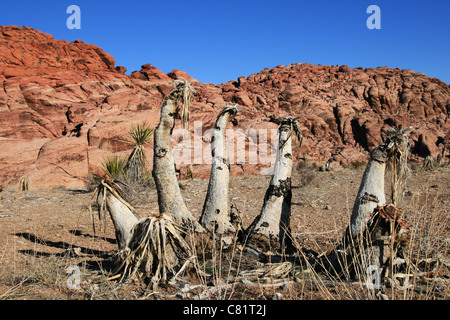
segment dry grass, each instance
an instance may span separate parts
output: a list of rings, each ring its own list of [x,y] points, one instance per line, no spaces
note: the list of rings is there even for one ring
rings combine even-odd
[[[395,280],[398,287],[387,284],[382,292],[367,286],[367,274],[362,273],[354,279],[332,277],[317,271],[304,259],[286,261],[285,257],[273,257],[272,261],[254,251],[240,245],[235,239],[226,247],[223,242],[198,239],[194,248],[196,257],[173,283],[161,283],[155,291],[144,283],[131,281],[120,282],[111,278],[107,272],[112,269],[116,247],[112,225],[101,235],[93,235],[88,205],[93,195],[64,190],[28,191],[26,195],[15,190],[4,190],[0,195],[0,213],[7,213],[0,218],[3,226],[0,235],[0,299],[296,299],[415,299],[449,299],[449,266],[448,253],[449,235],[450,167],[428,171],[413,171],[405,186],[404,196],[398,207],[407,217],[411,240],[405,249],[406,266]],[[338,170],[332,175],[327,172],[314,171],[314,185],[300,185],[301,180],[298,175],[293,177],[293,213],[291,224],[297,246],[321,253],[335,247],[341,240],[350,215],[350,208],[359,184],[361,169]],[[256,199],[254,195],[261,192],[258,188],[268,182],[266,177],[232,177],[230,193],[242,212],[244,224],[248,224],[259,211],[262,199]],[[182,192],[196,217],[202,209],[195,206],[204,196],[208,180],[195,179],[188,182],[191,186]],[[80,285],[79,289],[68,289],[67,282],[72,273],[66,273],[72,265],[79,267]],[[156,191],[148,188],[147,207],[141,207],[141,212],[156,204]],[[300,257],[309,256],[308,250],[297,252]]]
[[[29,177],[27,175],[24,175],[20,178],[19,183],[19,191],[28,191],[29,187],[30,181]]]

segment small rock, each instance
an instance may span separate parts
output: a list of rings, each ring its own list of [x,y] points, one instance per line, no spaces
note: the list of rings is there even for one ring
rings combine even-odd
[[[282,294],[277,292],[277,294],[276,292],[273,299],[276,300],[281,300],[283,296]]]
[[[247,253],[251,254],[257,257],[261,256],[260,255],[257,251],[251,248],[246,248]]]
[[[77,247],[75,247],[74,249],[73,247],[73,252],[78,256],[82,255],[81,254],[81,248]]]

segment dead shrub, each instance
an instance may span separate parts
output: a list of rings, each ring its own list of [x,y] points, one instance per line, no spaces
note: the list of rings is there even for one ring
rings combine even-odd
[[[357,161],[352,161],[349,165],[350,168],[352,169],[359,170],[366,167],[367,165],[367,161],[361,160],[355,160]]]
[[[299,186],[304,187],[311,186],[315,181],[317,173],[317,164],[304,161],[305,162],[300,162],[296,167],[296,171],[297,179]]]

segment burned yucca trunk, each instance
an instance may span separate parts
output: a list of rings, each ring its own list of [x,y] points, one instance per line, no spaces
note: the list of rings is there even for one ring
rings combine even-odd
[[[195,258],[189,245],[182,236],[183,232],[180,228],[168,213],[162,213],[164,214],[151,216],[141,219],[134,226],[129,244],[129,250],[123,253],[122,261],[113,273],[113,276],[120,277],[120,281],[131,279],[137,279],[142,280],[156,286],[161,282],[174,281],[177,275],[181,273],[191,260]]]
[[[119,251],[115,261],[116,267],[110,278],[118,278],[122,281],[129,279],[149,280],[154,286],[160,282],[174,279],[187,265],[194,257],[191,248],[183,237],[183,232],[169,213],[160,214],[151,214],[147,217],[138,220],[134,214],[134,209],[120,194],[120,188],[115,182],[103,180],[95,191],[96,203],[101,224],[105,226],[106,212],[109,213],[114,226]]]
[[[386,144],[382,144],[371,153],[370,158],[362,178],[360,186],[353,208],[350,223],[350,230],[352,234],[357,234],[363,230],[366,224],[370,214],[377,206],[384,205],[386,201],[385,194],[385,177],[386,163],[388,159]]]
[[[160,121],[154,132],[154,142],[153,175],[158,195],[159,213],[170,212],[175,219],[185,226],[191,227],[195,230],[200,232],[204,230],[191,214],[187,208],[182,197],[179,186],[175,170],[175,165],[172,153],[171,144],[171,137],[173,129],[175,125],[175,119],[179,111],[179,103],[181,103],[181,117],[183,128],[188,124],[189,114],[190,102],[194,89],[188,81],[178,80],[174,82],[175,87],[163,102],[160,114]]]
[[[317,269],[325,270],[331,275],[340,279],[365,279],[372,272],[376,269],[380,281],[384,278],[388,277],[392,278],[394,273],[396,273],[396,261],[403,257],[403,250],[405,246],[409,241],[409,231],[404,218],[396,207],[392,205],[387,205],[375,208],[363,230],[357,234],[351,234],[347,229],[342,241],[336,249],[326,256],[322,257],[321,262],[317,265]]]
[[[360,187],[354,205],[350,221],[350,230],[352,234],[357,234],[363,230],[368,220],[370,215],[377,206],[381,206],[386,204],[385,187],[385,172],[387,163],[391,158],[392,163],[400,163],[400,165],[393,165],[393,171],[398,172],[406,170],[406,165],[407,149],[409,145],[407,135],[411,128],[397,130],[389,130],[383,143],[371,152],[369,161],[367,165],[361,181]],[[397,175],[393,183],[398,184],[403,175],[399,176]],[[393,197],[396,198],[398,191],[394,191]],[[392,190],[398,190],[397,187]]]
[[[256,246],[264,251],[281,249],[279,250],[283,251],[290,248],[290,243],[291,237],[289,229],[291,210],[291,201],[292,197],[291,182],[291,178],[293,162],[292,147],[292,134],[296,133],[299,140],[300,134],[297,125],[297,121],[292,118],[283,118],[279,123],[279,142],[274,172],[264,198],[264,202],[260,213],[251,224],[246,231],[248,245]]]
[[[350,224],[345,233],[342,241],[333,252],[319,259],[318,269],[323,269],[338,277],[351,278],[367,276],[367,272],[373,269],[384,272],[380,276],[388,271],[392,272],[394,260],[398,257],[401,246],[407,240],[406,236],[407,232],[406,223],[395,206],[398,201],[401,187],[406,176],[409,143],[407,135],[412,128],[402,129],[396,131],[390,128],[387,132],[385,141],[371,153],[371,157],[364,173],[352,213]],[[391,200],[394,204],[386,205],[384,182],[386,165],[389,160],[392,175],[391,188]]]
[[[211,142],[212,163],[209,183],[200,221],[202,225],[207,231],[219,234],[225,234],[229,233],[234,234],[238,231],[233,225],[231,219],[228,196],[229,180],[229,161],[227,155],[225,133],[229,117],[235,114],[239,111],[237,106],[230,105],[225,107],[217,117],[212,135]]]
[[[127,249],[129,241],[131,238],[132,229],[138,220],[134,214],[134,209],[120,194],[120,187],[112,181],[102,180],[94,193],[94,198],[96,198],[96,204],[100,222],[104,227],[106,224],[106,212],[109,212],[112,221],[114,226],[119,252]],[[94,233],[95,231],[95,222],[94,224]]]

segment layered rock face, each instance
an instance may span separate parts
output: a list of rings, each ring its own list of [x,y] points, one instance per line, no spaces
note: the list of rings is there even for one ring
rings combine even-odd
[[[367,159],[367,153],[383,141],[383,133],[387,127],[412,126],[414,130],[411,137],[413,155],[420,157],[431,156],[435,158],[442,148],[450,142],[450,123],[448,117],[450,106],[450,89],[448,85],[436,78],[431,78],[416,72],[385,67],[370,69],[355,68],[351,69],[346,66],[319,66],[306,63],[275,67],[219,86],[220,90],[209,96],[205,94],[201,102],[220,104],[224,101],[232,101],[247,107],[248,112],[241,115],[247,126],[252,126],[257,122],[266,122],[272,117],[297,116],[304,138],[303,150],[310,159],[325,161],[331,157],[341,164],[346,165],[350,162]]]
[[[29,175],[33,188],[47,188],[60,186],[76,188],[86,185],[89,173],[98,172],[98,166],[104,158],[112,154],[125,152],[134,146],[127,133],[131,125],[147,120],[150,125],[156,125],[159,105],[162,97],[156,82],[139,80],[126,75],[123,67],[115,67],[115,61],[113,57],[94,45],[86,44],[79,40],[69,43],[64,40],[55,40],[52,36],[31,28],[7,27],[0,26],[0,146],[1,150],[0,165],[2,172],[0,176],[0,187],[17,182],[23,174]],[[166,76],[165,86],[172,79]]]
[[[448,83],[411,71],[384,67],[372,69],[351,69],[346,66],[320,66],[308,64],[297,64],[276,67],[218,85],[200,83],[181,70],[174,70],[166,74],[150,64],[144,64],[140,70],[127,75],[125,67],[117,66],[113,57],[96,46],[79,40],[70,43],[64,40],[56,40],[50,35],[28,27],[0,26],[0,188],[16,184],[23,174],[30,176],[32,188],[50,188],[55,187],[80,188],[86,186],[92,174],[101,172],[99,166],[102,160],[114,154],[128,156],[134,146],[128,132],[132,125],[145,122],[155,128],[159,120],[159,108],[163,98],[171,89],[173,80],[183,78],[191,81],[197,90],[192,106],[189,138],[174,140],[174,152],[184,151],[194,164],[197,176],[207,177],[209,173],[208,129],[212,128],[216,116],[226,104],[240,104],[242,111],[230,124],[238,143],[234,145],[234,163],[241,163],[231,167],[231,174],[257,174],[271,165],[263,155],[266,151],[270,156],[271,130],[277,127],[270,119],[285,116],[297,116],[304,138],[302,147],[294,152],[294,157],[324,162],[332,157],[335,167],[367,159],[368,152],[382,141],[384,131],[387,127],[412,126],[414,130],[411,135],[413,157],[422,158],[430,155],[434,157],[446,146],[450,144],[450,123],[448,117],[450,106],[450,89]],[[147,147],[148,159],[152,159],[152,142]],[[249,159],[249,153],[256,151],[256,159]],[[185,157],[181,168],[189,162]]]

